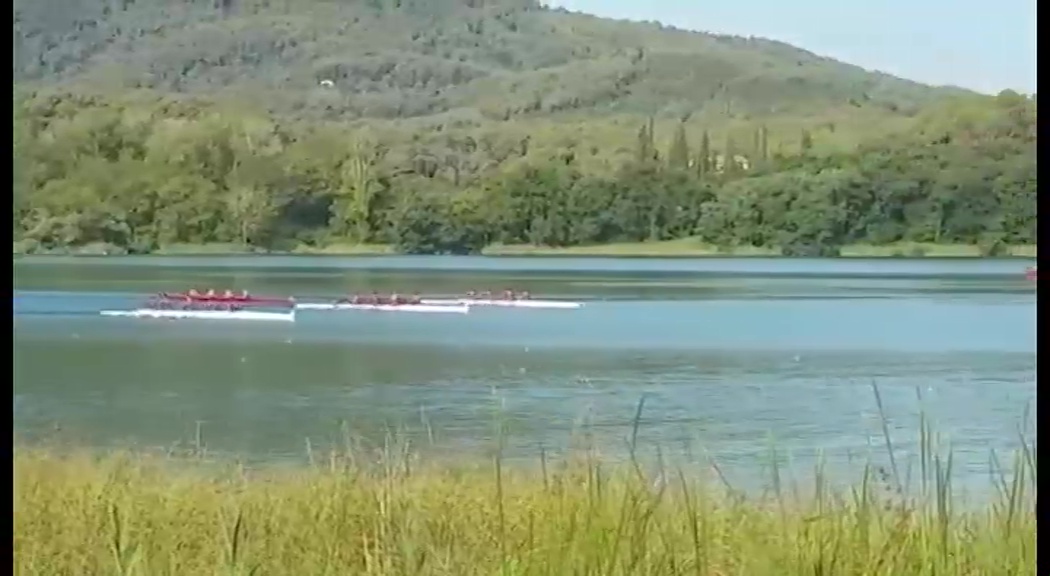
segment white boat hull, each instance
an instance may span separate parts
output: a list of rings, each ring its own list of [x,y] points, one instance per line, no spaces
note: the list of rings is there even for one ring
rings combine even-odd
[[[460,299],[424,299],[422,304],[445,306],[454,306],[458,305],[475,306],[486,306],[503,307],[549,309],[576,309],[582,307],[582,304],[577,302],[544,300],[510,300],[488,299],[475,299],[464,298]]]
[[[388,312],[440,313],[459,313],[464,314],[469,312],[469,307],[464,305],[429,305],[425,303],[421,304],[402,304],[396,305],[386,304],[316,303],[300,303],[295,307],[300,310],[322,310],[326,311],[349,310],[381,311]]]
[[[165,319],[203,319],[226,320],[277,321],[295,322],[295,315],[294,311],[286,313],[243,310],[188,310],[166,309],[149,309],[143,308],[132,310],[104,310],[100,312],[101,316]]]

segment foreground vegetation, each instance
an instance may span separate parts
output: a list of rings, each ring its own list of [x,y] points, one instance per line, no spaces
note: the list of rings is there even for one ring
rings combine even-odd
[[[173,246],[226,244],[280,251],[342,251],[337,246],[384,245],[409,253],[468,253],[520,245],[547,249],[691,239],[724,252],[833,255],[852,245],[971,245],[987,256],[1036,241],[1035,100],[1008,91],[994,97],[932,87],[869,72],[777,42],[678,31],[657,25],[619,22],[545,8],[534,0],[235,0],[182,2],[85,0],[77,3],[43,0],[16,6],[15,252],[84,249],[105,253],[170,251]]]
[[[818,471],[814,485],[800,493],[781,489],[775,470],[772,494],[749,499],[726,486],[714,486],[683,470],[651,475],[637,465],[604,466],[590,458],[532,471],[502,468],[500,461],[481,467],[426,467],[402,457],[367,463],[333,454],[327,463],[306,470],[258,472],[232,467],[223,470],[137,455],[102,458],[19,448],[15,453],[14,538],[15,574],[307,574],[448,575],[615,574],[619,575],[838,574],[865,575],[1034,574],[1036,569],[1035,454],[1028,450],[1017,456],[1012,477],[1002,476],[997,497],[982,508],[958,508],[951,492],[951,458],[923,453],[919,496],[910,499],[894,472],[868,468],[857,488],[836,492]]]

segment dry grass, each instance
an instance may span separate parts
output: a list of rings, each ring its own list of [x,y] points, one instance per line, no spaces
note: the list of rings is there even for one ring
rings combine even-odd
[[[1013,474],[1001,474],[995,499],[982,508],[957,509],[951,493],[951,456],[940,455],[924,423],[916,497],[905,497],[893,462],[885,471],[868,467],[858,487],[833,491],[819,468],[806,497],[789,497],[779,491],[762,498],[745,497],[725,485],[706,484],[685,470],[663,470],[660,483],[635,460],[607,468],[591,457],[556,464],[545,462],[535,470],[505,469],[500,459],[473,467],[417,467],[405,451],[364,464],[341,452],[305,469],[256,471],[138,455],[60,454],[39,448],[15,452],[15,573],[58,575],[206,574],[515,575],[615,574],[620,575],[933,575],[1034,574],[1036,565],[1035,454],[1026,447],[1016,457]]]

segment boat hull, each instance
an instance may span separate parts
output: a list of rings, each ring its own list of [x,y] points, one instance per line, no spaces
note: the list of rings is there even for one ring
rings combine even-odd
[[[110,317],[120,317],[166,319],[192,319],[225,320],[272,321],[280,321],[291,322],[295,321],[295,312],[268,312],[245,310],[185,310],[140,308],[133,310],[102,310],[99,315]]]
[[[453,306],[457,305],[476,306],[508,307],[517,308],[550,309],[574,309],[581,308],[582,304],[577,302],[542,300],[517,300],[469,299],[465,298],[463,299],[424,299],[422,304],[445,306]]]
[[[362,304],[340,303],[301,303],[296,305],[297,310],[311,310],[330,311],[353,310],[395,312],[434,313],[459,313],[464,314],[469,312],[469,307],[462,305],[457,306],[418,304],[401,304],[397,305],[385,304]]]

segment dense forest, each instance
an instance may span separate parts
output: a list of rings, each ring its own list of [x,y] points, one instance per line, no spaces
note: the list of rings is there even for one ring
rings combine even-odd
[[[39,1],[16,7],[14,227],[16,252],[103,245],[107,251],[147,252],[175,244],[234,244],[274,250],[339,243],[382,243],[413,253],[470,253],[494,243],[567,246],[694,237],[710,245],[770,247],[788,254],[834,254],[844,245],[909,242],[974,244],[990,255],[1009,245],[1036,243],[1035,99],[1006,91],[994,97],[922,85],[849,66],[776,42],[680,31],[654,24],[620,22],[548,9],[530,0],[191,0],[179,3],[152,0]]]

